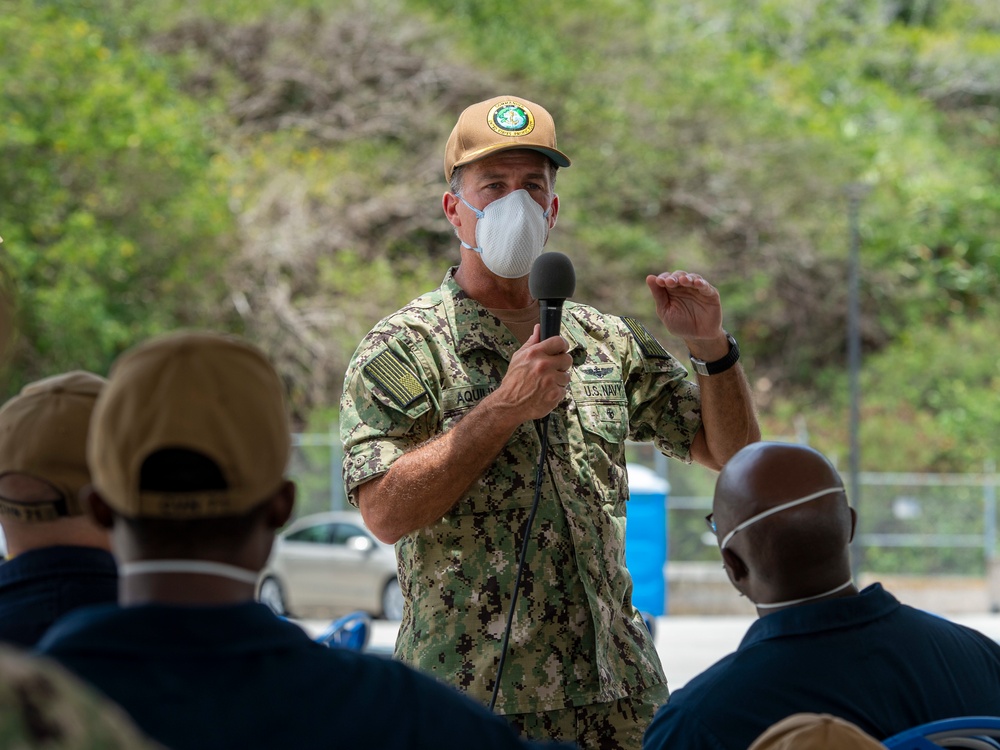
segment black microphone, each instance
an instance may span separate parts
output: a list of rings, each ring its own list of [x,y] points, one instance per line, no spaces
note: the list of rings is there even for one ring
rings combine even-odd
[[[565,300],[574,294],[576,281],[574,267],[569,257],[560,252],[552,251],[543,253],[534,261],[529,276],[529,289],[532,297],[539,301],[540,311],[541,341],[560,334],[562,308]]]

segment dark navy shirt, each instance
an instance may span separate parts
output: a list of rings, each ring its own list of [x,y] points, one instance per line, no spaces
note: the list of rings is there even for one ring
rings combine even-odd
[[[72,610],[85,605],[112,603],[117,600],[117,568],[112,553],[97,548],[74,546],[56,546],[23,552],[0,565],[0,639],[26,647],[34,646],[55,620]]]
[[[744,750],[770,726],[796,712],[828,713],[846,719],[880,740],[916,725],[938,719],[966,715],[1000,715],[1000,647],[982,633],[902,604],[876,583],[855,596],[810,603],[771,613],[754,622],[737,649],[671,695],[668,704],[659,710],[645,734],[644,750]]]
[[[149,736],[175,750],[202,748],[206,750],[288,748],[425,748],[437,750],[567,748],[574,745],[522,742],[506,720],[454,689],[395,660],[317,644],[298,626],[277,617],[263,605],[250,602],[226,607],[189,607],[150,605],[122,608],[116,606],[94,607],[71,614],[54,626],[39,645],[40,652],[53,657],[119,703]]]

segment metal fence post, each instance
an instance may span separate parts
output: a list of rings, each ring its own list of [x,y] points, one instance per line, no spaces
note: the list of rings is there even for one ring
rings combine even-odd
[[[342,468],[342,448],[339,441],[339,425],[331,425],[328,431],[330,452],[330,476],[331,510],[344,510],[347,506]]]
[[[987,566],[996,558],[997,525],[996,492],[996,465],[994,460],[989,459],[984,462],[984,481],[983,485],[984,497],[984,554]]]
[[[849,468],[851,504],[857,511],[861,504],[861,485],[858,478],[860,470],[860,444],[858,435],[860,419],[860,379],[861,357],[860,308],[860,252],[861,238],[859,224],[860,204],[871,188],[868,184],[856,182],[847,185],[849,238],[847,340],[850,401],[849,424]],[[852,556],[852,574],[856,580],[864,564],[864,548],[855,543]]]
[[[985,576],[986,580],[989,611],[995,613],[1000,611],[1000,564],[996,556],[997,524],[996,491],[997,478],[995,460],[988,459],[984,461],[982,485],[983,491],[984,519],[984,534],[983,539]]]

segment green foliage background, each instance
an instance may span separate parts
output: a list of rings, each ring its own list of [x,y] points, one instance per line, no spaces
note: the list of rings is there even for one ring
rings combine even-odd
[[[19,305],[20,344],[6,391],[11,394],[21,383],[62,369],[79,367],[104,372],[113,354],[153,332],[210,319],[211,300],[220,293],[218,264],[233,222],[222,195],[217,194],[212,167],[212,134],[202,127],[198,104],[177,94],[163,64],[138,45],[119,40],[96,24],[43,5],[21,4],[15,13],[0,14],[2,77],[0,84],[2,170],[0,174],[0,209],[5,267],[15,281]]]
[[[591,0],[570,4],[523,0],[223,1],[216,4],[7,0],[0,15],[0,267],[14,295],[18,328],[0,397],[38,377],[77,366],[104,372],[119,352],[150,334],[182,326],[216,327],[248,335],[271,353],[285,377],[299,427],[325,429],[335,414],[343,371],[356,342],[377,319],[437,282],[457,256],[456,241],[439,211],[441,151],[454,119],[467,103],[506,91],[546,104],[558,121],[560,144],[575,161],[558,179],[562,210],[549,247],[572,254],[578,275],[577,298],[607,310],[634,315],[659,331],[643,276],[680,267],[701,272],[722,289],[727,325],[739,337],[768,438],[806,431],[816,448],[843,458],[847,452],[846,297],[849,185],[868,185],[859,213],[862,242],[862,469],[883,471],[977,471],[997,453],[1000,294],[1000,5],[992,0]],[[683,355],[683,347],[664,334],[664,344]]]

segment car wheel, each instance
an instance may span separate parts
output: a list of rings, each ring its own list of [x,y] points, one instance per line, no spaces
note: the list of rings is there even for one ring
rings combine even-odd
[[[383,591],[382,598],[382,615],[385,620],[401,620],[403,612],[403,597],[398,579],[392,578],[386,585]]]
[[[258,600],[269,608],[277,615],[282,616],[287,615],[287,610],[281,585],[277,579],[272,577],[267,577],[261,584],[259,591]]]

